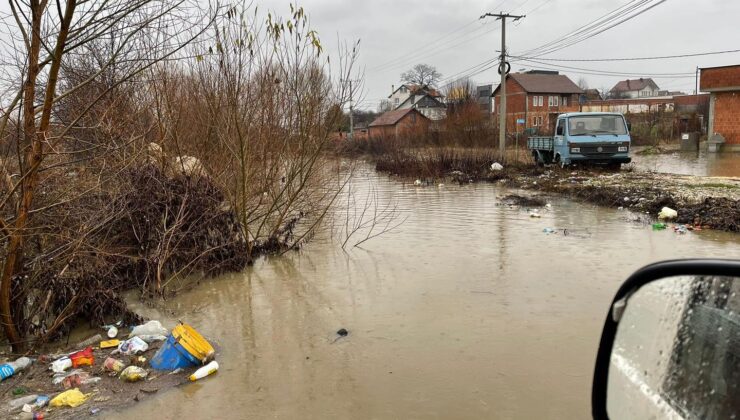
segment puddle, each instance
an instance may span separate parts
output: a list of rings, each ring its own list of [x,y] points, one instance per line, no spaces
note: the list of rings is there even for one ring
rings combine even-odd
[[[381,200],[398,202],[398,212],[407,219],[399,229],[345,252],[333,241],[316,239],[301,252],[259,261],[247,271],[206,281],[156,309],[134,305],[143,315],[171,322],[181,318],[215,340],[219,347],[220,372],[202,381],[188,384],[106,417],[125,419],[150,418],[154,413],[161,419],[232,418],[343,418],[366,419],[393,418],[590,418],[591,375],[602,324],[612,295],[627,276],[641,266],[659,260],[686,257],[740,258],[740,235],[707,231],[678,235],[670,230],[652,231],[649,225],[629,222],[630,213],[553,198],[551,210],[542,209],[540,218],[530,218],[526,209],[499,205],[499,199],[513,192],[485,184],[418,188],[369,172],[355,180],[357,190],[374,185]],[[544,234],[545,227],[570,230],[578,235]],[[339,328],[349,329],[349,336],[335,340]]]

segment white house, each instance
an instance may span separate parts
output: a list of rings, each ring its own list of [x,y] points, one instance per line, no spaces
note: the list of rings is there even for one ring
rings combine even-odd
[[[432,120],[439,120],[446,117],[446,105],[444,102],[444,96],[440,94],[437,90],[426,86],[422,86],[411,84],[404,84],[393,90],[392,94],[388,97],[391,106],[393,110],[415,108],[426,117]]]
[[[628,80],[624,80],[617,83],[610,91],[611,98],[637,98],[654,97],[659,96],[659,88],[652,78],[639,78],[641,79]]]

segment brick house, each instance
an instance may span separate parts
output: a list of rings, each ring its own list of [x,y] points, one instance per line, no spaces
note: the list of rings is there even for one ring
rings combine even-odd
[[[549,133],[553,131],[557,115],[568,112],[579,112],[579,97],[584,91],[566,76],[554,71],[545,71],[533,70],[525,73],[512,73],[507,76],[506,81],[507,115],[506,119],[508,131],[522,132],[524,129],[531,128],[540,133]],[[500,102],[499,87],[493,91],[495,110],[495,121],[499,121]],[[517,120],[523,120],[525,124],[517,124]]]
[[[740,151],[740,64],[720,67],[704,68],[700,69],[700,91],[710,92],[709,109],[708,133],[710,144],[716,133],[724,139],[723,151]]]
[[[371,138],[380,138],[397,137],[405,135],[411,135],[423,132],[427,130],[431,124],[431,120],[423,115],[421,112],[413,108],[406,108],[386,112],[373,121],[368,128],[368,136]]]

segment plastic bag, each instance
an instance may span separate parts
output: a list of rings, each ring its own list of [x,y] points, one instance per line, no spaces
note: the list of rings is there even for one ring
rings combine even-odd
[[[52,399],[49,404],[53,407],[62,407],[66,406],[71,407],[77,407],[81,405],[89,398],[89,394],[83,394],[78,388],[74,388],[74,389],[63,392],[58,395]]]
[[[167,337],[163,335],[139,335],[138,337],[148,343],[151,343],[155,341],[163,341],[167,340]]]
[[[121,372],[120,377],[123,380],[127,382],[136,382],[142,380],[148,376],[148,372],[144,369],[140,367],[136,366],[129,366]]]
[[[73,368],[84,366],[91,366],[94,364],[94,360],[93,351],[91,347],[84,348],[86,349],[71,354],[69,357],[72,361]]]
[[[133,355],[144,352],[148,349],[148,345],[145,341],[138,337],[134,337],[130,339],[120,343],[118,347],[117,352],[125,355]]]
[[[144,324],[134,327],[129,335],[130,339],[132,337],[143,335],[161,335],[165,336],[169,335],[169,331],[165,328],[162,325],[159,321],[153,320]]]
[[[661,220],[670,220],[676,218],[678,215],[677,211],[668,207],[663,207],[659,213],[658,218]]]

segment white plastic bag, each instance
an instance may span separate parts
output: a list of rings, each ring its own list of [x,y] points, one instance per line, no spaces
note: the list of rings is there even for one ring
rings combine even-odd
[[[165,336],[169,335],[169,331],[165,328],[162,325],[159,321],[153,320],[141,325],[139,325],[134,327],[129,335],[129,338],[137,336],[146,335],[161,335]]]
[[[658,218],[662,220],[668,220],[675,219],[678,215],[677,211],[668,207],[663,207],[659,213]]]

